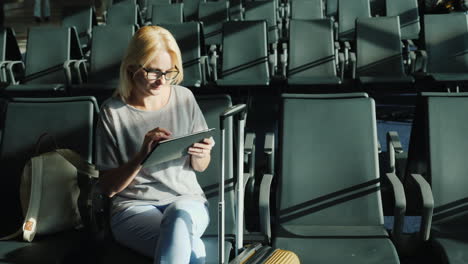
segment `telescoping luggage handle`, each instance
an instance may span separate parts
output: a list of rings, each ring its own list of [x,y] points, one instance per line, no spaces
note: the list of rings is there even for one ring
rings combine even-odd
[[[246,104],[239,104],[230,107],[220,115],[221,143],[221,170],[219,184],[218,220],[218,257],[219,263],[224,264],[225,256],[224,257],[225,239],[225,198],[224,194],[225,176],[225,128],[224,123],[225,119],[231,116],[236,116],[236,120],[238,123],[238,128],[239,142],[238,147],[239,149],[238,154],[239,156],[237,161],[238,165],[237,195],[236,234],[236,256],[238,250],[242,248],[243,240],[243,199],[244,195],[243,184],[243,160],[244,130],[246,115]]]

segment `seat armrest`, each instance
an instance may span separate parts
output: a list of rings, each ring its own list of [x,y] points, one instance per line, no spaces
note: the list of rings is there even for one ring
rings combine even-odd
[[[272,174],[273,174],[274,170],[275,149],[274,135],[275,134],[271,132],[267,132],[265,136],[264,149],[264,153],[267,163],[267,173]]]
[[[389,164],[391,174],[396,172],[396,158],[395,158],[397,153],[403,153],[403,148],[400,141],[398,133],[395,131],[389,131],[387,134],[387,150],[389,157]]]
[[[284,78],[287,78],[287,74],[288,56],[288,47],[287,43],[282,43],[282,53],[280,57],[280,62],[282,67],[281,74]]]
[[[252,177],[254,176],[255,164],[255,144],[256,134],[251,132],[247,132],[245,137],[244,152],[244,173],[248,173],[248,177]]]
[[[404,222],[404,218],[406,211],[406,199],[404,191],[403,185],[396,175],[393,173],[387,173],[386,175],[392,187],[395,205],[394,212],[395,219],[393,229],[393,236],[396,238],[400,238],[403,232]]]
[[[23,76],[25,71],[25,66],[23,62],[21,61],[4,61],[2,67],[5,65],[6,65],[7,75],[9,76],[5,76],[10,79],[10,84],[19,84],[19,80],[16,77],[14,73],[14,67],[18,65],[20,66],[21,72]],[[4,81],[8,82],[7,80]]]
[[[356,71],[357,63],[356,54],[354,52],[350,52],[349,55],[350,55],[351,67],[351,71],[352,79],[356,79]]]
[[[260,231],[267,236],[269,243],[271,240],[271,230],[270,207],[270,193],[273,176],[272,174],[263,174],[262,180],[260,184],[259,199],[259,213],[260,227]]]
[[[416,64],[419,65],[422,72],[425,73],[427,72],[427,62],[428,58],[427,53],[425,50],[417,50],[416,52],[415,50],[416,56],[416,60],[415,64]],[[418,71],[419,70],[416,65],[414,71]]]
[[[218,79],[217,70],[217,59],[218,61],[217,49],[215,45],[211,45],[209,51],[209,63],[211,70],[211,78],[214,82],[215,81]]]
[[[345,65],[345,60],[344,53],[340,52],[339,51],[337,58],[338,56],[338,63],[339,61],[338,67],[338,71],[341,81],[345,80],[344,79]]]
[[[421,226],[420,231],[420,235],[423,241],[427,241],[430,236],[430,231],[432,220],[434,205],[434,201],[432,192],[429,183],[419,174],[411,174],[411,178],[413,179],[417,186],[422,198],[423,208]]]

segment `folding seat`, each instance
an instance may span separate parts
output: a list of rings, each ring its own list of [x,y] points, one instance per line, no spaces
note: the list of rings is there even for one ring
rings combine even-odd
[[[15,79],[11,75],[12,84],[4,90],[8,93],[44,93],[52,95],[65,91],[72,83],[80,81],[85,73],[80,71],[84,65],[84,58],[79,45],[78,36],[74,28],[59,27],[51,26],[29,28],[24,73],[24,77]]]
[[[201,25],[197,22],[189,22],[181,24],[162,24],[161,26],[165,28],[171,32],[179,45],[182,55],[184,74],[184,79],[181,85],[189,87],[200,87],[206,84],[207,78],[206,78],[208,70],[207,71],[208,64],[207,57],[203,53],[204,48],[202,40]]]
[[[468,80],[468,55],[465,50],[468,44],[468,23],[464,13],[453,13],[451,14],[437,14],[425,15],[424,19],[425,37],[425,43],[427,55],[427,65],[425,62],[425,73],[431,77],[437,82],[442,83],[448,86],[458,86],[459,84]]]
[[[466,224],[468,219],[467,203],[468,193],[466,186],[468,185],[468,164],[465,159],[468,142],[466,135],[468,131],[468,93],[422,93],[418,104],[411,134],[406,175],[404,175],[404,183],[408,199],[408,209],[417,208],[417,215],[421,215],[421,227],[417,238],[419,242],[427,241],[431,252],[436,256],[436,260],[441,263],[466,263],[468,259],[468,229]]]
[[[323,1],[321,0],[291,0],[291,19],[294,20],[302,20],[321,19],[324,17],[324,13]]]
[[[167,24],[183,23],[183,3],[178,3],[174,4],[161,4],[153,5],[152,8],[153,8],[152,15],[152,25]]]
[[[217,86],[268,86],[270,81],[270,74],[268,64],[267,39],[267,27],[265,21],[232,21],[223,23],[223,46],[221,74],[219,79],[215,76]],[[245,43],[250,43],[246,47]]]
[[[0,148],[0,166],[2,170],[2,180],[0,196],[3,201],[8,201],[3,204],[4,212],[1,217],[0,238],[11,234],[20,228],[23,222],[23,217],[19,198],[20,184],[23,167],[27,161],[36,154],[36,143],[39,137],[46,132],[54,137],[58,147],[73,149],[89,162],[93,162],[93,128],[97,117],[98,107],[93,97],[68,97],[66,98],[12,98],[7,104],[5,118],[1,119],[3,130]],[[83,230],[70,230],[55,234],[39,236],[32,242],[23,242],[20,238],[6,241],[0,241],[0,260],[5,263],[95,263],[91,257],[94,253],[91,240]],[[42,151],[49,150],[54,145],[49,140],[41,147]]]
[[[289,86],[296,85],[321,85],[340,84],[343,76],[344,68],[344,54],[338,54],[334,47],[333,34],[333,25],[331,19],[316,19],[314,20],[292,20],[290,25],[289,54],[289,60],[287,74],[287,81]],[[304,43],[313,43],[313,45],[304,45]],[[295,1],[291,4],[294,8]]]
[[[228,2],[224,0],[223,1],[213,2],[200,2],[198,9],[198,20],[202,23],[205,42],[205,45],[209,46],[214,45],[221,45],[222,39],[222,28],[223,22],[228,21],[229,16],[228,11]]]
[[[128,45],[135,31],[135,27],[131,25],[123,26],[114,26],[108,25],[106,26],[97,26],[93,28],[93,35],[90,59],[90,63],[88,73],[88,79],[86,83],[72,86],[71,92],[76,95],[79,94],[104,95],[104,97],[108,96],[117,88],[120,72],[119,72],[121,61],[124,55]],[[98,100],[104,99],[99,96]]]
[[[171,1],[169,0],[147,0],[145,10],[146,10],[145,15],[145,20],[147,21],[151,21],[152,19],[153,4],[154,5],[162,5],[171,4]],[[184,2],[185,4],[185,1]]]
[[[260,204],[262,229],[267,234],[271,234],[272,246],[296,252],[302,263],[399,263],[396,249],[383,225],[383,216],[380,189],[386,180],[394,190],[396,219],[394,235],[398,235],[401,231],[405,206],[405,199],[402,184],[393,173],[382,179],[378,175],[378,150],[374,101],[365,94],[318,94],[314,95],[288,94],[282,96],[279,137],[279,157],[273,174],[265,174],[260,187]],[[271,190],[276,194],[274,207],[269,205],[269,194]],[[275,214],[273,229],[270,228],[269,210],[273,209]],[[269,188],[274,177],[277,184]]]
[[[353,78],[358,78],[362,84],[379,83],[379,84],[392,83],[414,83],[414,78],[406,74],[402,51],[403,48],[400,36],[399,17],[376,17],[374,18],[358,18],[356,24],[356,43],[357,61],[354,65],[354,57],[352,54],[351,59],[353,63]]]
[[[14,29],[12,28],[4,27],[0,29],[0,81],[6,83],[12,83],[17,77],[15,76],[22,74],[22,72],[17,72],[20,71],[24,68],[24,64],[22,61],[22,57],[17,41]]]
[[[92,36],[92,28],[97,25],[97,20],[95,12],[93,7],[81,7],[67,6],[63,10],[64,13],[63,16],[62,26],[69,27],[75,27],[79,37],[81,48],[85,51],[89,50],[91,42]]]
[[[386,16],[399,16],[400,19],[401,37],[404,40],[414,40],[419,39],[420,29],[421,29],[420,24],[419,14],[418,7],[418,0],[386,0]]]

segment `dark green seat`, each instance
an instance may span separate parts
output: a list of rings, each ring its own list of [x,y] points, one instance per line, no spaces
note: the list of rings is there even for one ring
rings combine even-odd
[[[410,83],[414,82],[413,77],[406,74],[403,62],[402,45],[400,34],[400,26],[398,17],[376,17],[374,18],[358,18],[356,24],[356,41],[357,63],[356,76],[363,84],[374,83]]]
[[[277,175],[264,175],[263,187],[276,176],[277,184],[273,188],[275,195],[275,220],[271,233],[273,246],[296,252],[302,263],[400,263],[396,249],[383,225],[383,215],[380,191],[381,181],[378,171],[378,151],[374,100],[362,94],[334,94],[322,95],[282,94],[279,139],[279,163],[276,167]],[[399,208],[404,208],[404,195],[402,185],[394,175],[387,175],[394,185]],[[268,234],[268,220],[261,218],[263,223]],[[261,198],[266,195],[262,191]]]
[[[184,76],[182,84],[183,86],[192,87],[200,87],[204,85],[206,81],[205,68],[207,64],[206,60],[206,56],[202,56],[202,42],[201,27],[198,22],[187,22],[180,24],[162,24],[160,25],[170,31],[176,40],[182,53]]]
[[[392,1],[386,1],[386,16],[399,16],[400,20],[401,38],[405,40],[412,39],[419,39],[420,30],[421,30],[419,15],[418,6],[418,0],[394,0]]]
[[[113,5],[108,9],[107,13],[107,17],[106,21],[107,25],[121,26],[130,25],[138,26],[142,24],[142,20],[139,11],[138,5],[136,5],[135,1],[123,1]]]
[[[176,3],[174,4],[157,4],[152,6],[153,9],[152,14],[152,24],[155,25],[166,24],[170,24],[183,23],[183,3]]]
[[[361,18],[367,18],[371,17],[369,0],[338,0],[338,39],[346,41],[354,41],[356,37],[355,34],[356,19]]]
[[[216,2],[200,2],[198,9],[198,21],[202,22],[205,42],[206,46],[213,45],[221,45],[222,39],[222,28],[223,22],[228,21],[229,16],[228,9],[228,2],[224,0]]]
[[[337,73],[336,57],[333,38],[333,25],[331,19],[317,19],[315,20],[292,20],[290,24],[289,53],[289,58],[287,79],[288,85],[305,85],[340,84],[341,80]],[[312,47],[303,43],[315,43]]]
[[[325,7],[326,12],[326,16],[329,17],[337,17],[338,9],[338,0],[326,0],[325,3],[326,9]]]
[[[223,46],[221,78],[216,80],[217,86],[268,86],[270,77],[268,61],[267,40],[267,29],[265,21],[231,21],[223,24]],[[250,43],[247,49],[245,43]]]
[[[63,17],[62,26],[71,27],[75,27],[79,36],[81,47],[85,50],[89,50],[92,38],[92,28],[97,25],[97,20],[95,12],[92,7],[79,7],[67,6],[67,8],[63,9]]]
[[[424,19],[426,51],[427,51],[427,74],[431,76],[438,82],[445,82],[468,81],[468,56],[467,52],[468,42],[468,23],[464,13],[455,13],[451,14],[437,14],[425,15]]]
[[[153,9],[152,6],[154,5],[171,4],[171,1],[169,0],[146,0],[145,15],[145,20],[150,21],[152,20],[152,13]],[[185,1],[184,2],[185,4]]]
[[[468,142],[466,135],[468,131],[468,93],[423,93],[421,96],[412,130],[408,159],[407,173],[405,179],[405,184],[408,191],[408,202],[413,202],[422,217],[421,231],[419,237],[424,241],[428,241],[441,262],[442,263],[459,264],[468,262],[468,228],[466,224],[468,220],[468,177],[468,164],[465,159]]]
[[[7,105],[5,118],[2,122],[3,131],[0,149],[0,166],[2,170],[2,181],[0,198],[6,202],[3,207],[5,211],[0,220],[0,237],[13,233],[20,228],[23,220],[19,198],[19,187],[23,168],[27,160],[35,155],[35,144],[40,135],[46,132],[53,136],[60,147],[73,149],[89,162],[93,161],[92,153],[93,149],[93,129],[98,110],[94,97],[69,97],[67,98],[40,98],[36,99],[18,98],[11,99]],[[85,232],[70,230],[53,235],[43,236],[36,236],[35,240],[31,243],[21,241],[21,239],[6,241],[0,241],[0,263],[82,263],[93,262],[88,259],[93,253],[90,239]],[[47,151],[51,149],[52,143],[49,142],[42,147],[42,151]]]
[[[323,10],[323,1],[321,0],[292,0],[291,3],[291,19],[306,19],[304,20],[311,19],[321,19],[324,17]]]
[[[275,0],[266,0],[264,1],[249,1],[245,3],[245,20],[250,21],[265,20],[267,23],[267,27],[268,31],[267,36],[269,44],[278,43],[279,37],[280,37],[279,33],[279,29],[277,23],[277,5]]]

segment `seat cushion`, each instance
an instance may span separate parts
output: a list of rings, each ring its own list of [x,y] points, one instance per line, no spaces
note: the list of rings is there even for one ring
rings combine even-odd
[[[463,264],[468,263],[468,235],[464,237],[453,237],[449,238],[433,237],[432,244],[443,261],[443,263],[458,264]]]
[[[298,255],[301,263],[345,263],[350,264],[354,263],[358,264],[375,263],[386,264],[395,263],[399,263],[398,255],[394,246],[390,240],[386,238],[319,238],[315,239],[307,238],[283,238],[276,238],[273,242],[274,247],[292,251]]]

